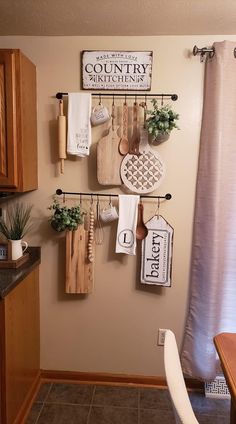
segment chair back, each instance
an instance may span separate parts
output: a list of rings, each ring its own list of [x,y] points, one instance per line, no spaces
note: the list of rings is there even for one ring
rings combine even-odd
[[[167,384],[171,399],[175,415],[176,423],[181,424],[198,424],[198,422],[193,411],[188,394],[185,383],[181,366],[178,349],[174,333],[170,330],[166,330],[165,334],[164,351],[164,362]]]

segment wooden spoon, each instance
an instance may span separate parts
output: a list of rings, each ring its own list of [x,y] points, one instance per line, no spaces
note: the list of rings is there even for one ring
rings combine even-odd
[[[139,139],[138,120],[138,115],[139,107],[136,101],[135,100],[133,107],[133,132],[130,145],[129,148],[129,152],[130,154],[139,155]]]
[[[118,150],[119,148],[119,153],[123,156],[127,154],[129,151],[128,131],[128,107],[126,101],[123,105],[123,109],[122,114],[123,121],[122,136],[119,143]]]
[[[136,238],[139,240],[143,240],[148,234],[148,230],[143,221],[143,205],[144,204],[140,203],[138,205],[138,216],[137,223],[136,234]]]

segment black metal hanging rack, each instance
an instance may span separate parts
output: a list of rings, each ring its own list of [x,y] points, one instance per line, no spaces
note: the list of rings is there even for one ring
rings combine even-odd
[[[113,99],[117,97],[122,98],[124,99],[128,97],[137,98],[143,97],[146,98],[160,98],[162,99],[167,98],[173,100],[171,101],[175,101],[179,98],[177,94],[164,94],[156,93],[152,94],[144,93],[102,93],[98,92],[100,93],[91,93],[92,97],[100,99],[100,98],[105,97]],[[56,98],[60,101],[63,97],[68,95],[68,93],[64,92],[60,92],[56,93]]]
[[[57,195],[76,195],[80,196],[99,197],[117,197],[120,195],[116,194],[108,193],[104,193],[80,192],[70,192],[64,191],[60,189],[57,189],[56,192]],[[170,200],[172,197],[173,196],[169,193],[168,193],[163,196],[153,195],[140,195],[140,198],[150,198],[161,199]]]

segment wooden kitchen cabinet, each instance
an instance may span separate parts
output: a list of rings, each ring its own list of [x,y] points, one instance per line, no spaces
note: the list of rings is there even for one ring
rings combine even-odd
[[[37,154],[37,125],[36,102],[36,67],[19,49],[0,49],[0,192],[24,192],[37,189],[38,185]]]
[[[31,400],[36,391],[39,384],[40,372],[40,344],[39,321],[39,268],[37,265],[25,278],[0,301],[0,382],[0,424],[22,424],[24,421],[24,417]]]

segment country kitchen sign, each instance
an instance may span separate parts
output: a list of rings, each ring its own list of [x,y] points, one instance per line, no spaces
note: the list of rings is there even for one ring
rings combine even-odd
[[[152,51],[143,51],[139,52],[133,51],[82,51],[82,88],[90,90],[151,90],[152,59]]]
[[[155,285],[159,285],[167,287],[171,287],[171,274],[172,256],[173,234],[173,229],[162,216],[154,216],[145,224],[148,229],[148,235],[142,242],[141,276],[141,283]]]

